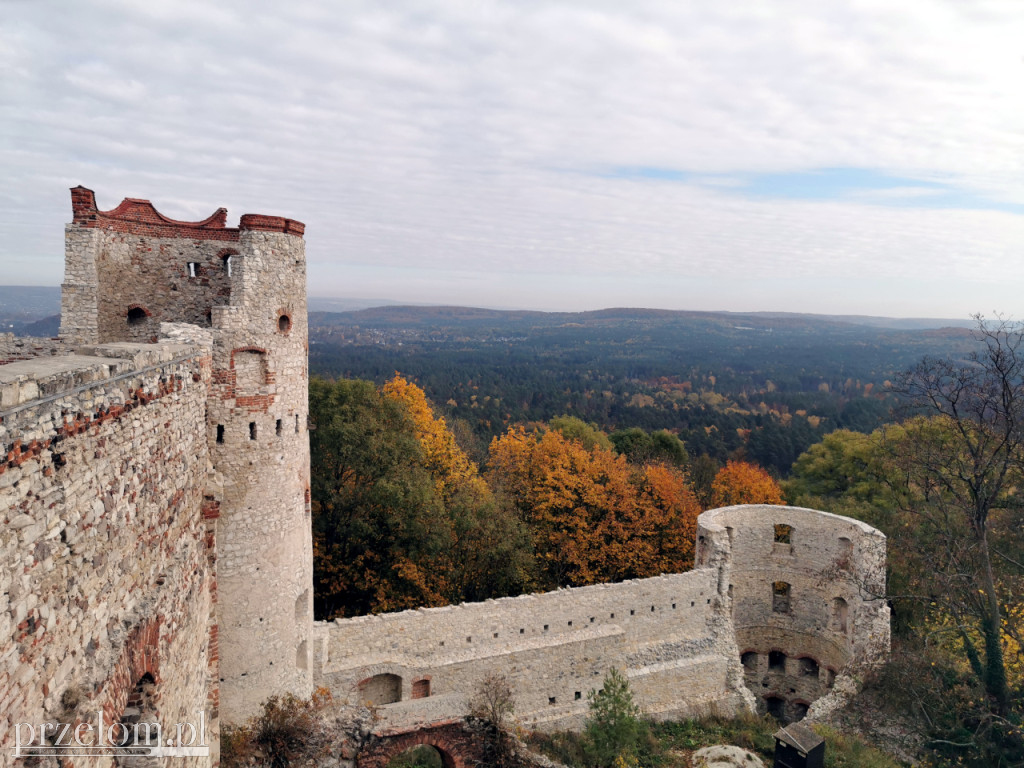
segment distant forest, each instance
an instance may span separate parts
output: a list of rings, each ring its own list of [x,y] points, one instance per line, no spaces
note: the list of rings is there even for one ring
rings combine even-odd
[[[681,438],[691,456],[706,456],[721,464],[731,457],[753,461],[784,478],[798,455],[839,427],[867,433],[891,420],[896,401],[886,388],[894,376],[927,355],[962,357],[974,347],[969,330],[963,327],[935,329],[886,328],[813,316],[682,312],[651,310],[609,310],[580,313],[508,312],[452,307],[384,307],[351,312],[310,312],[310,365],[313,376],[368,379],[381,384],[398,372],[417,383],[445,417],[470,456],[482,461],[490,440],[517,424],[548,421],[563,414],[577,417],[609,432],[635,427],[649,431],[667,430]]]

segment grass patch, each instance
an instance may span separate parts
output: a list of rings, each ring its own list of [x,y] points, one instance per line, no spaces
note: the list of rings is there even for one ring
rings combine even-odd
[[[649,723],[647,735],[638,753],[639,765],[645,768],[689,768],[691,754],[700,748],[720,744],[729,744],[741,747],[758,755],[767,766],[772,766],[774,754],[774,734],[780,726],[774,719],[746,714],[731,718],[711,716],[688,720]],[[904,765],[855,736],[843,734],[828,727],[816,725],[815,730],[826,739],[826,768],[899,768]],[[560,732],[552,734],[533,733],[527,740],[533,748],[573,768],[594,768],[585,761],[582,734]]]

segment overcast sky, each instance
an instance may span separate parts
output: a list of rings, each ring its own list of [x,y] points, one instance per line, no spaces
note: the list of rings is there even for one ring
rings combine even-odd
[[[697,0],[346,2],[299,0],[0,0],[0,284],[57,285],[62,280],[63,226],[70,218],[69,186],[94,188],[101,209],[113,208],[125,197],[149,198],[166,216],[197,221],[225,205],[231,226],[246,212],[285,215],[305,221],[311,295],[541,309],[585,309],[620,306],[959,317],[996,310],[1020,317],[1024,286],[1024,2]]]

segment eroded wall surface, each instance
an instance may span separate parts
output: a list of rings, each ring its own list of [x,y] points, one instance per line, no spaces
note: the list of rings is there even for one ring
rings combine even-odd
[[[885,540],[881,533],[861,522],[808,509],[761,504],[706,511],[698,520],[697,565],[692,572],[485,602],[316,623],[316,679],[344,705],[372,707],[381,728],[402,728],[464,716],[482,680],[494,673],[506,677],[516,692],[516,715],[527,725],[543,728],[578,728],[587,714],[587,693],[598,686],[611,666],[625,672],[643,712],[656,717],[688,716],[713,709],[725,713],[756,707],[788,721],[804,717],[815,701],[826,701],[851,661],[881,661],[889,644],[888,608],[884,600]]]
[[[849,662],[872,663],[883,659],[889,648],[889,610],[885,598],[885,536],[871,526],[853,519],[804,508],[767,505],[744,505],[705,512],[699,519],[697,561],[708,558],[711,538],[725,532],[730,552],[727,589],[732,595],[732,618],[748,687],[757,698],[760,712],[770,711],[786,721],[802,718],[814,702],[831,691],[839,674]]]
[[[201,508],[208,456],[205,437],[206,396],[210,372],[209,350],[185,344],[139,345],[120,343],[81,349],[79,354],[17,362],[0,367],[0,736],[4,763],[11,761],[16,724],[54,721],[97,724],[100,712],[106,723],[117,723],[144,690],[151,715],[163,723],[205,722],[211,740],[216,740],[217,714],[216,643],[211,634],[214,575]],[[74,765],[109,765],[110,757],[78,758]],[[181,765],[207,765],[208,758],[183,758]]]
[[[155,340],[175,325],[186,337],[202,331],[212,348],[210,391],[202,433],[209,448],[210,469],[203,495],[203,513],[213,527],[218,570],[217,630],[221,655],[221,716],[228,722],[244,722],[271,695],[291,692],[303,697],[311,694],[312,554],[309,488],[307,329],[304,224],[288,218],[250,214],[241,215],[238,227],[227,227],[225,208],[200,222],[181,222],[162,216],[148,200],[126,199],[113,209],[101,212],[90,189],[71,189],[73,221],[67,225],[61,335],[68,344]]]
[[[12,333],[0,333],[0,365],[31,359],[37,357],[67,354],[71,352],[61,340],[42,337],[30,337],[16,336]]]
[[[547,728],[579,726],[587,712],[587,693],[598,687],[611,666],[626,672],[639,704],[648,715],[662,717],[689,715],[714,708],[727,713],[745,705],[726,595],[719,594],[717,570],[706,567],[687,573],[476,603],[317,623],[317,682],[330,688],[335,697],[348,705],[372,704],[382,721],[393,728],[466,715],[469,700],[483,679],[494,673],[506,676],[515,690],[517,718],[530,726]]]

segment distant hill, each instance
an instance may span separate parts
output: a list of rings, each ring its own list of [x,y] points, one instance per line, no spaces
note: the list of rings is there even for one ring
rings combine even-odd
[[[61,288],[53,286],[0,286],[0,332],[14,332],[20,335],[48,335],[46,334],[32,334],[22,329],[26,324],[41,320],[60,312]]]
[[[502,310],[474,307],[434,305],[388,305],[341,311],[315,310],[311,299],[310,326],[336,326],[373,324],[388,328],[420,328],[444,324],[479,328],[484,326],[515,327],[526,325],[554,326],[562,324],[578,324],[583,327],[589,327],[623,323],[706,321],[732,327],[738,330],[766,330],[778,328],[795,328],[819,329],[825,326],[858,326],[872,328],[915,331],[974,327],[972,319],[912,318],[898,318],[852,315],[824,315],[804,313],[758,312],[749,313],[651,309],[639,308],[616,308],[579,312],[548,312],[528,310]]]
[[[15,324],[11,331],[20,336],[43,337],[55,337],[59,334],[60,322],[60,314],[55,314],[33,322],[27,323]]]

